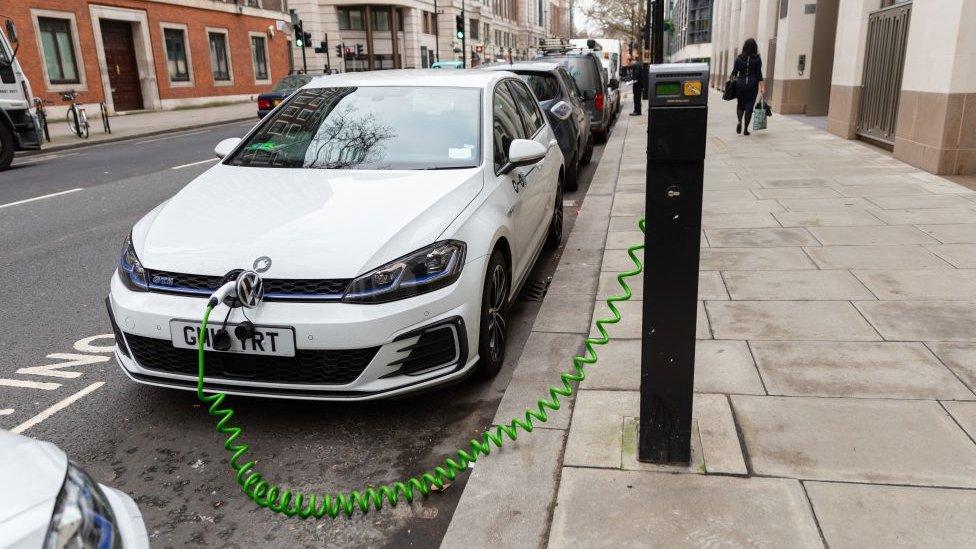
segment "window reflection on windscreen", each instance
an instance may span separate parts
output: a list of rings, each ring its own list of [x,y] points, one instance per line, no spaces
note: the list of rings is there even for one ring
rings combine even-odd
[[[335,169],[444,169],[474,167],[480,164],[480,88],[405,87],[337,87],[300,90],[265,122],[254,135],[250,136],[228,164],[239,166]]]

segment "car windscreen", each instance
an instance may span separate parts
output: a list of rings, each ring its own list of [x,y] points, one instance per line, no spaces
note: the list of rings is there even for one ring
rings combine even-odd
[[[518,76],[529,86],[539,101],[546,101],[556,99],[559,95],[559,85],[555,75],[536,72],[527,72],[515,71]]]
[[[399,86],[310,88],[299,90],[261,124],[240,146],[227,164],[238,166],[285,168],[347,169],[449,169],[474,167],[480,165],[481,90],[474,88]]]
[[[273,86],[272,91],[290,91],[301,87],[311,81],[311,76],[302,74],[292,75],[286,76]]]
[[[561,58],[547,59],[562,65],[576,81],[581,90],[593,90],[599,92],[602,88],[601,78],[591,56],[584,56],[574,57],[570,56]]]

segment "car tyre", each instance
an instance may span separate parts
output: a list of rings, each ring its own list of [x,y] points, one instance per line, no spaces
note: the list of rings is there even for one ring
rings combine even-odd
[[[587,137],[583,155],[580,161],[580,165],[583,166],[590,164],[593,155],[594,147],[594,140],[592,134]]]
[[[509,287],[510,283],[505,260],[501,250],[496,247],[489,259],[483,290],[481,309],[478,352],[479,360],[476,370],[476,376],[483,378],[491,378],[499,372],[504,362],[506,337]]]
[[[609,137],[609,133],[608,129],[601,132],[594,133],[594,139],[595,143],[599,144],[603,144],[607,142]]]
[[[14,155],[14,139],[12,134],[6,126],[0,125],[0,170],[6,169],[12,162]]]
[[[577,191],[579,184],[579,179],[580,163],[579,154],[577,151],[577,154],[573,161],[567,169],[567,173],[565,179],[565,187],[567,191]]]
[[[548,231],[547,238],[545,242],[545,248],[550,250],[558,248],[561,243],[563,231],[564,216],[563,195],[562,183],[557,188],[554,211]]]

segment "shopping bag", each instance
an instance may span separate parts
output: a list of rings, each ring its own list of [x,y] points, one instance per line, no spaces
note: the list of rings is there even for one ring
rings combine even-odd
[[[763,98],[760,98],[760,102],[755,107],[753,114],[753,130],[763,130],[767,128],[767,112],[766,105]]]

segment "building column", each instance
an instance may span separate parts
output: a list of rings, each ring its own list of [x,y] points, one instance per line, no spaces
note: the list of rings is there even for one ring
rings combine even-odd
[[[778,26],[775,66],[776,75],[770,100],[773,109],[785,114],[797,114],[805,112],[810,80],[810,71],[813,63],[812,54],[814,32],[816,16],[815,9],[811,12],[807,10],[807,5],[817,5],[793,1],[788,3],[788,10],[784,18],[781,12]]]
[[[860,106],[869,14],[879,8],[879,0],[840,0],[835,41],[835,50],[827,124],[828,131],[848,139],[855,139],[857,120]]]
[[[894,157],[936,174],[976,174],[976,41],[973,37],[972,25],[976,18],[976,3],[972,0],[943,0],[939,2],[915,2],[912,7],[895,138]]]

